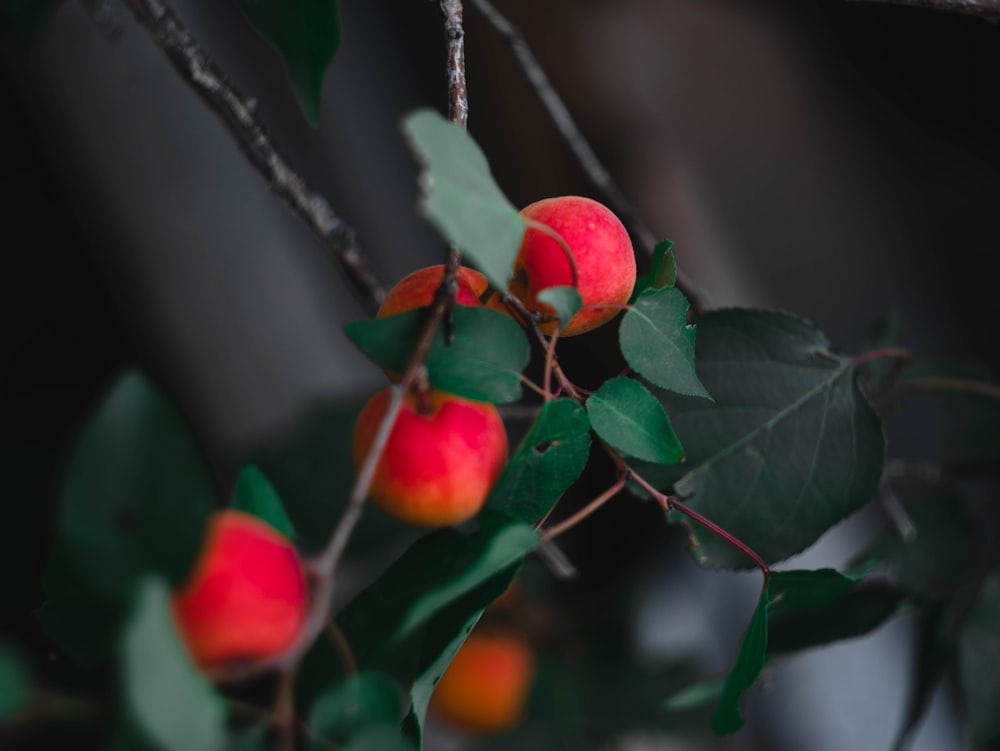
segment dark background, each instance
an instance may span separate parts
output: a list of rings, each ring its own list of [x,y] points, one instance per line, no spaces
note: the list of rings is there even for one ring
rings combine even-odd
[[[679,264],[721,305],[748,304],[782,308],[810,317],[843,349],[856,352],[871,322],[892,308],[902,313],[904,343],[918,352],[972,357],[997,372],[995,254],[1000,247],[1000,116],[994,104],[1000,76],[1000,28],[973,17],[862,2],[598,1],[516,0],[500,6],[517,23],[605,164],[656,231],[674,240]],[[318,397],[375,390],[383,376],[351,348],[340,327],[366,310],[312,236],[246,164],[225,129],[180,80],[124,6],[112,5],[123,33],[111,43],[78,3],[69,3],[28,41],[5,26],[0,44],[3,252],[0,416],[5,524],[31,531],[3,550],[5,624],[30,630],[25,614],[41,602],[36,576],[46,557],[61,467],[83,420],[121,369],[138,363],[178,401],[197,427],[222,489],[253,446],[282,430]],[[385,285],[441,257],[441,242],[416,215],[416,168],[397,132],[399,118],[417,106],[446,106],[442,20],[435,2],[344,2],[344,44],[327,77],[319,130],[302,119],[277,54],[250,29],[234,3],[183,2],[176,9],[242,91],[259,99],[261,118],[288,157],[354,229]],[[470,130],[487,154],[499,183],[517,206],[560,193],[596,194],[562,143],[504,44],[471,8],[466,8]],[[621,574],[677,548],[679,540],[661,533],[651,509],[625,502],[605,511],[604,522],[579,529],[565,544],[586,577],[569,586],[599,597]],[[889,448],[893,456],[934,457],[948,439],[932,415],[895,418]],[[564,358],[598,382],[604,369],[615,368],[613,331],[565,344]],[[808,738],[808,748],[871,748],[837,724],[835,706],[827,713],[834,737]],[[903,668],[873,737],[888,738],[902,703]],[[889,664],[900,665],[908,634],[899,632]],[[746,621],[741,612],[721,629],[735,640]],[[767,717],[754,732],[767,740]]]

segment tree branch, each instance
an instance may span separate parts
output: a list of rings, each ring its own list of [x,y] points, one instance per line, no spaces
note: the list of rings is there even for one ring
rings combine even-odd
[[[357,244],[354,231],[336,215],[328,201],[309,187],[303,179],[279,153],[274,143],[256,117],[253,103],[240,94],[189,32],[177,15],[161,0],[125,0],[138,20],[154,37],[182,77],[227,126],[252,164],[268,181],[277,194],[306,222],[340,264],[355,288],[373,311],[385,296],[384,288],[370,269]]]
[[[606,196],[613,210],[640,241],[640,247],[647,256],[651,257],[658,238],[614,180],[580,130],[565,104],[554,88],[520,31],[487,0],[470,0],[476,9],[501,36],[505,38],[514,55],[559,132],[568,145],[594,186]],[[693,312],[697,313],[704,309],[704,292],[678,269],[677,286],[690,301]]]
[[[855,2],[880,3],[928,9],[947,11],[976,16],[996,22],[1000,20],[1000,0],[849,0]]]

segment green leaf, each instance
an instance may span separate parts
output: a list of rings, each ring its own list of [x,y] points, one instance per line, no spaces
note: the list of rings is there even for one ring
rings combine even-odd
[[[605,382],[586,402],[586,407],[593,429],[606,442],[628,455],[647,461],[665,464],[676,464],[683,458],[683,450],[661,405],[651,393],[636,380],[625,377],[614,377]]]
[[[337,620],[360,665],[371,666],[414,633],[436,613],[504,570],[518,566],[539,541],[539,533],[531,526],[496,515],[477,533],[468,535],[451,528],[439,530],[418,540],[375,582],[344,608]]]
[[[744,720],[740,707],[740,703],[743,692],[757,680],[763,670],[768,641],[768,615],[767,608],[769,600],[768,591],[765,587],[761,594],[756,609],[743,639],[734,665],[725,680],[718,705],[712,717],[711,724],[714,731],[720,735],[734,733],[742,727]]]
[[[472,400],[497,402],[515,401],[521,397],[520,375],[530,359],[530,347],[522,328],[510,317],[492,310],[467,306],[456,306],[454,313],[454,340],[450,345],[445,342],[443,330],[439,327],[425,361],[431,386]],[[350,322],[345,328],[347,335],[362,351],[378,364],[397,373],[403,371],[413,353],[413,348],[425,321],[426,310],[421,309],[379,319]]]
[[[903,587],[923,593],[941,593],[960,581],[987,543],[979,528],[968,516],[959,496],[949,492],[934,492],[905,507],[916,533],[912,540],[904,540],[895,524],[889,524],[864,554],[887,564],[891,577]]]
[[[684,294],[672,286],[657,290],[649,289],[640,294],[623,319],[619,331],[619,342],[622,353],[631,368],[657,386],[684,395],[713,399],[699,379],[695,369],[695,326],[687,323],[688,302]]]
[[[857,637],[868,633],[882,625],[887,619],[897,613],[906,600],[906,593],[885,583],[859,583],[823,607],[807,610],[778,609],[769,619],[768,655],[781,655],[833,642]]]
[[[661,289],[665,287],[671,287],[676,284],[677,272],[676,261],[671,249],[674,244],[671,240],[662,240],[655,245],[649,273],[637,279],[632,295],[629,302],[634,303],[641,293],[647,289]]]
[[[683,711],[704,705],[721,695],[727,681],[727,677],[723,677],[694,684],[674,694],[663,702],[663,708],[668,711]]]
[[[30,701],[33,693],[32,682],[28,669],[21,657],[13,649],[0,642],[0,723],[4,720],[27,705]]]
[[[344,747],[345,751],[416,751],[417,747],[408,739],[401,734],[398,726],[373,726],[365,729],[359,733]]]
[[[769,587],[770,598],[768,615],[772,618],[788,613],[814,611],[827,606],[839,598],[858,582],[858,578],[847,576],[833,569],[828,568],[816,570],[793,570],[772,572]]]
[[[339,746],[343,745],[370,726],[386,725],[395,726],[397,736],[399,724],[403,716],[402,691],[395,681],[385,674],[373,671],[365,671],[345,678],[323,694],[314,703],[309,723],[310,730],[313,735]],[[326,745],[313,744],[318,748]]]
[[[958,645],[958,675],[971,733],[971,739],[974,746],[992,746],[1000,742],[1000,713],[996,712],[1000,704],[1000,672],[996,669],[1000,661],[1000,574],[994,573],[983,585],[979,600],[963,625],[960,633]]]
[[[717,400],[715,404],[665,393],[659,395],[687,452],[687,473],[677,479],[682,467],[657,476],[655,481],[672,485],[688,505],[746,543],[770,563],[784,559],[812,544],[824,531],[866,503],[878,488],[884,461],[885,443],[882,424],[859,389],[851,360],[835,355],[823,334],[806,320],[777,311],[731,309],[706,313],[699,321],[698,375]],[[744,556],[713,535],[695,529],[693,553],[703,566],[740,568],[752,565]]]
[[[256,29],[276,47],[285,60],[298,98],[306,117],[311,124],[317,125],[324,73],[340,46],[341,30],[338,0],[239,0],[242,9]]]
[[[126,627],[122,641],[122,681],[129,715],[151,742],[164,751],[219,751],[225,747],[225,712],[221,699],[190,662],[174,630],[168,602],[169,592],[165,582],[158,578],[147,578],[138,587],[134,611]]]
[[[556,286],[543,289],[537,296],[538,300],[551,306],[560,323],[560,330],[568,325],[569,321],[579,310],[582,306],[582,299],[578,291],[570,286]]]
[[[267,740],[268,727],[262,723],[239,731],[235,731],[231,734],[229,743],[227,747],[227,751],[272,751],[272,747]]]
[[[465,257],[473,259],[496,289],[505,289],[525,230],[525,224],[517,210],[506,198],[495,182],[486,159],[476,144],[464,129],[431,110],[421,109],[407,116],[403,122],[403,130],[412,150],[423,166],[421,210],[425,218],[433,224],[447,241],[457,246]]]
[[[275,488],[261,470],[252,465],[248,465],[240,472],[232,504],[233,508],[245,511],[261,519],[290,539],[294,539],[296,535],[294,527]]]
[[[487,508],[505,513],[516,519],[533,525],[545,517],[562,494],[578,479],[586,465],[590,446],[590,423],[584,408],[573,399],[558,399],[546,402],[492,490],[487,502]]]
[[[182,581],[200,546],[203,526],[214,505],[214,488],[200,449],[191,432],[171,403],[142,376],[134,372],[122,376],[88,425],[74,450],[63,486],[60,523],[55,556],[46,573],[46,590],[51,593],[70,589],[68,582],[112,598],[128,594],[139,576],[150,571],[164,574],[172,584]]]

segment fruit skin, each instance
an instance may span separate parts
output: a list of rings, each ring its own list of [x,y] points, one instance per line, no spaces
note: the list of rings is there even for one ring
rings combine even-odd
[[[473,733],[499,733],[516,727],[521,722],[535,672],[535,660],[533,652],[524,640],[514,634],[477,634],[473,633],[463,644],[435,688],[430,704],[430,710],[438,720],[461,730]]]
[[[234,662],[272,657],[283,652],[294,642],[305,623],[308,609],[308,593],[301,560],[295,547],[280,533],[259,518],[235,509],[217,511],[210,517],[198,558],[186,583],[171,594],[171,606],[175,624],[194,662],[208,671]]]
[[[477,514],[507,461],[508,447],[505,427],[495,407],[491,404],[473,401],[430,389],[423,397],[425,410],[420,410],[421,398],[411,393],[406,396],[375,472],[369,493],[370,499],[387,514],[408,524],[429,527],[457,524]],[[366,457],[391,399],[391,389],[383,389],[375,394],[363,408],[355,424],[352,446],[354,467],[358,470]]]
[[[413,272],[404,278],[388,291],[375,317],[381,318],[405,312],[412,309],[429,306],[434,302],[434,297],[444,277],[445,269],[443,263],[423,268]],[[488,281],[484,275],[473,269],[466,267],[459,267],[457,279],[458,283],[457,304],[475,306],[481,305],[479,298],[488,288]]]
[[[578,280],[577,288],[584,306],[559,333],[563,337],[581,334],[600,326],[618,314],[631,295],[636,279],[636,266],[633,247],[627,232],[618,218],[604,205],[589,198],[577,196],[564,196],[540,200],[526,207],[520,212],[523,217],[549,226],[563,238],[570,249],[576,264]],[[572,286],[572,268],[564,250],[554,238],[540,230],[529,226],[524,235],[514,266],[509,290],[532,311],[552,313],[551,307],[537,300],[538,293],[551,286]],[[542,324],[543,331],[550,334],[558,327],[556,322]],[[588,308],[607,303],[612,305]]]

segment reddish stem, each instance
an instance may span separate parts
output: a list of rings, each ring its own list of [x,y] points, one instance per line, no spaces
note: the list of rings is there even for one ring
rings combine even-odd
[[[856,357],[853,362],[853,366],[857,367],[872,360],[885,357],[892,357],[904,361],[908,361],[911,357],[910,353],[907,349],[899,347],[886,347],[869,351]]]
[[[616,482],[603,493],[598,496],[584,507],[561,522],[543,531],[542,536],[543,540],[551,540],[580,523],[600,508],[623,489],[626,483],[626,477],[623,473]]]

